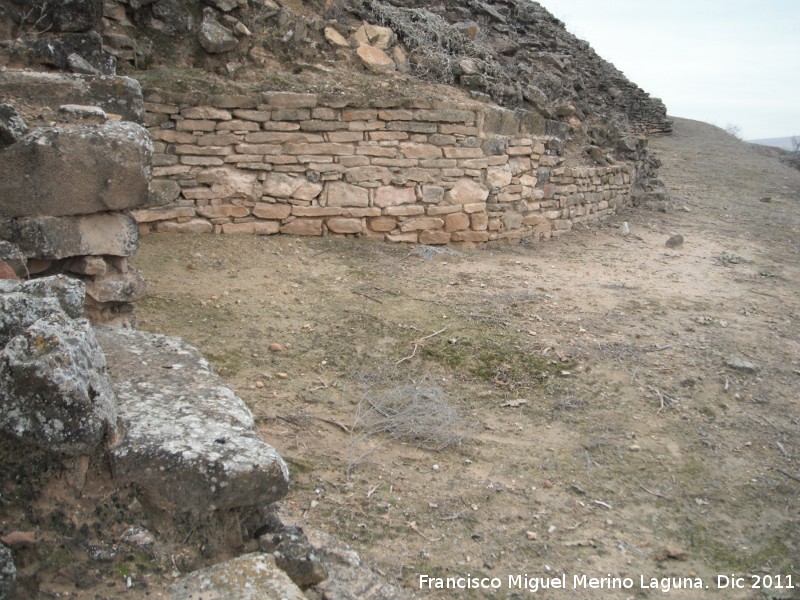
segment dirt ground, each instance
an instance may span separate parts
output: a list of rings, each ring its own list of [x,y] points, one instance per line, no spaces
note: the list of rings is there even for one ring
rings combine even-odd
[[[353,546],[377,571],[421,597],[450,597],[455,593],[420,590],[420,577],[499,577],[502,588],[457,591],[458,597],[528,597],[535,579],[566,576],[566,589],[543,592],[550,598],[658,598],[679,582],[706,588],[669,591],[669,597],[800,598],[800,296],[800,175],[709,124],[677,119],[674,135],[651,140],[673,200],[667,210],[644,206],[547,243],[461,251],[328,238],[148,236],[135,261],[150,284],[151,296],[137,307],[141,329],[183,336],[199,347],[256,414],[264,435],[290,463],[293,489],[282,504],[283,517],[306,528],[332,533]],[[370,406],[391,410],[404,400],[422,413],[375,421]],[[580,576],[631,579],[631,589],[607,589],[620,579],[596,582],[602,589],[584,589]],[[735,576],[744,587],[718,589],[717,575]],[[684,235],[684,244],[671,249],[664,244],[674,234]],[[428,445],[453,444],[439,451],[419,447],[424,434]],[[753,589],[760,579],[774,589]]]
[[[150,284],[150,297],[136,306],[141,329],[182,336],[198,347],[253,410],[264,436],[291,464],[292,489],[280,508],[283,520],[337,536],[360,552],[368,565],[419,598],[526,598],[534,591],[547,598],[683,598],[800,599],[800,295],[800,173],[709,125],[678,119],[672,136],[651,140],[673,200],[666,206],[644,206],[546,243],[458,250],[328,238],[149,235],[134,261]],[[42,518],[63,533],[43,538],[19,564],[26,582],[44,581],[49,597],[155,597],[179,565],[116,559],[113,577],[95,563],[75,564],[77,538],[91,533],[74,530],[78,512],[106,512],[123,528],[129,526],[125,502],[111,494],[97,510],[65,498],[63,509]],[[498,588],[437,591],[419,583],[447,577]],[[25,517],[5,513],[2,529],[44,527]],[[664,245],[676,233],[685,237],[678,247]],[[148,585],[125,588],[129,576]]]

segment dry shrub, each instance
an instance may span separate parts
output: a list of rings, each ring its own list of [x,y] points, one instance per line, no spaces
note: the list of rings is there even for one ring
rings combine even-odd
[[[347,476],[372,450],[358,450],[366,443],[377,436],[385,436],[391,439],[412,443],[422,448],[438,451],[460,444],[467,434],[468,426],[456,407],[451,404],[444,389],[432,382],[428,373],[416,381],[399,385],[392,384],[396,371],[384,369],[377,372],[385,376],[389,372],[388,379],[374,374],[368,378],[362,378],[363,395],[357,406],[350,432],[351,437],[348,458]]]

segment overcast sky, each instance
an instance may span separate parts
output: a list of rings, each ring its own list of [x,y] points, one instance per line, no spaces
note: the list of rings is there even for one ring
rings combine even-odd
[[[800,134],[800,0],[590,0],[539,0],[540,4],[565,23],[570,32],[590,43],[600,56],[611,62],[631,80],[652,95],[664,101],[670,115],[700,120],[724,127],[730,124],[738,126],[744,139],[782,137]]]

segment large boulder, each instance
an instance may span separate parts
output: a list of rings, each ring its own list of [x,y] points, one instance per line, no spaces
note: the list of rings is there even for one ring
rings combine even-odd
[[[74,456],[91,454],[116,432],[116,406],[113,392],[105,372],[105,359],[88,321],[74,318],[83,299],[83,285],[79,282],[68,282],[63,276],[28,282],[0,281],[0,303],[3,309],[1,336],[7,342],[0,352],[0,432],[46,451]]]
[[[276,450],[260,438],[251,413],[243,401],[214,374],[199,352],[181,339],[139,331],[101,326],[96,328],[97,337],[109,360],[112,385],[117,397],[120,420],[127,435],[109,451],[114,478],[138,485],[153,504],[166,510],[177,508],[203,515],[213,510],[265,506],[282,498],[288,490],[288,469]]]
[[[149,200],[148,184],[151,177],[153,148],[152,141],[146,129],[132,122],[109,122],[102,125],[38,128],[0,153],[0,213],[11,217],[80,215],[104,211],[136,208],[147,204]]]

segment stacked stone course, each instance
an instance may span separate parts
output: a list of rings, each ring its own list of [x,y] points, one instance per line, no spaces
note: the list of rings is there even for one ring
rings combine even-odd
[[[512,112],[478,103],[443,105],[422,100],[364,101],[332,94],[265,92],[258,95],[218,95],[199,99],[155,90],[145,97],[146,121],[155,144],[153,188],[165,205],[135,212],[142,235],[153,231],[312,235],[342,234],[422,244],[477,243],[503,239],[546,238],[568,231],[576,223],[597,219],[626,204],[631,184],[631,166],[623,164],[601,167],[568,167],[555,150],[559,145],[553,138],[524,132],[527,124]]]

